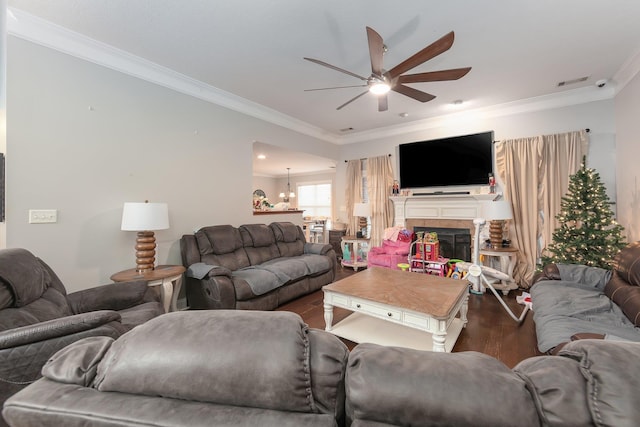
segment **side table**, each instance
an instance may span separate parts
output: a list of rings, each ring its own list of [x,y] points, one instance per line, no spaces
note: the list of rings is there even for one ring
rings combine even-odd
[[[175,265],[160,265],[153,270],[141,273],[137,272],[135,268],[126,270],[114,274],[109,278],[115,282],[121,282],[139,280],[144,280],[148,281],[148,286],[160,286],[161,296],[165,312],[173,311],[177,311],[177,300],[182,284],[183,274],[186,270],[183,266]]]
[[[343,266],[352,267],[356,272],[361,267],[367,267],[367,256],[369,249],[369,238],[358,238],[354,236],[343,236],[341,242],[341,246],[343,257],[341,264]],[[349,245],[351,246],[349,260],[344,255]],[[362,256],[359,260],[358,255],[360,252]]]
[[[483,248],[479,250],[480,255],[492,257],[499,257],[500,263],[500,268],[499,270],[505,273],[509,276],[512,277],[515,266],[517,261],[518,249],[514,248]],[[507,295],[510,290],[517,289],[517,284],[513,281],[502,281],[499,283],[493,285],[495,289],[502,290],[503,295]]]

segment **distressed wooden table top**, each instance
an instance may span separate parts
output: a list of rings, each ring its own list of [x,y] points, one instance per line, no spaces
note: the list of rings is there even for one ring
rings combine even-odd
[[[468,290],[470,283],[466,280],[459,280],[421,273],[402,271],[376,267],[373,267],[323,287],[323,290],[334,292],[400,308],[427,314],[437,318],[447,318],[457,303]]]

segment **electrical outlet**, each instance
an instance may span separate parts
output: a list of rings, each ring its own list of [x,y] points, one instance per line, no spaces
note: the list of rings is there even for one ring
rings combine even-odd
[[[29,210],[29,224],[42,223],[57,223],[57,209],[49,209],[47,210]]]

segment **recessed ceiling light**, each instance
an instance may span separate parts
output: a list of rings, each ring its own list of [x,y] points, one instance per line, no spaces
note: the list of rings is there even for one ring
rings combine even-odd
[[[403,113],[399,113],[399,116],[403,118],[405,118],[409,116],[410,115],[406,112],[401,112]]]
[[[257,155],[257,158],[261,160],[262,160],[266,159],[266,155],[262,154],[258,154],[260,155]]]

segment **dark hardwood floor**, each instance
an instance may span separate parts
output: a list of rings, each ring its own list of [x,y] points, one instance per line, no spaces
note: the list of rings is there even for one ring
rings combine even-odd
[[[511,368],[524,359],[541,354],[537,349],[535,330],[532,313],[528,313],[524,321],[520,325],[510,317],[492,293],[481,295],[469,294],[468,324],[466,328],[462,331],[454,347],[453,352],[470,351],[477,351],[495,357]],[[324,329],[325,325],[323,314],[323,291],[317,291],[281,306],[278,310],[292,311],[300,315],[307,324],[313,328]],[[516,295],[520,295],[521,291],[517,290],[509,292],[503,299],[515,314],[519,315],[524,307],[515,301]],[[344,309],[334,308],[334,324],[348,316],[351,312]],[[339,267],[336,281],[355,273],[352,269]],[[357,344],[344,340],[350,350]]]

